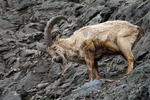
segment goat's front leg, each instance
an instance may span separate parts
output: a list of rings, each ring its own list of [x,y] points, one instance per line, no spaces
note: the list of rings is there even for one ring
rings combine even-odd
[[[100,77],[98,73],[98,62],[96,61],[94,61],[94,68],[93,73],[95,74],[96,78],[96,80],[100,80]]]
[[[87,59],[86,57],[85,61],[86,59],[87,69],[87,70],[89,74],[89,82],[93,80],[93,76],[94,64],[94,59],[92,58]]]
[[[97,61],[94,61],[94,57],[91,55],[90,57],[86,59],[87,69],[89,73],[89,81],[95,80],[93,78],[93,73],[96,77],[96,80],[100,80],[100,77],[98,73],[98,66]]]
[[[87,69],[89,73],[89,81],[93,80],[93,74],[96,70],[94,67],[94,59],[95,47],[92,41],[93,40],[87,40],[83,42],[81,46],[82,53],[85,59],[85,61],[87,65]]]

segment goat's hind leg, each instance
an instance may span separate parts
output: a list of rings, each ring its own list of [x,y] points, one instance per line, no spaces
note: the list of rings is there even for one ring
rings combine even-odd
[[[133,69],[133,64],[135,60],[131,50],[132,45],[130,45],[132,44],[128,42],[128,40],[122,37],[123,38],[119,38],[118,42],[117,40],[118,44],[118,45],[122,54],[123,54],[125,58],[128,62],[128,66],[127,70],[125,74],[125,76],[131,73]]]

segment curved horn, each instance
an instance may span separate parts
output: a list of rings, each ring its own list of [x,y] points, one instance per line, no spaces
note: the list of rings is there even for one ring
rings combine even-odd
[[[45,38],[47,41],[47,45],[48,47],[52,45],[52,39],[51,32],[53,27],[56,23],[58,20],[64,20],[68,21],[67,18],[66,18],[63,16],[56,16],[58,17],[54,17],[52,18],[48,21],[44,31]]]

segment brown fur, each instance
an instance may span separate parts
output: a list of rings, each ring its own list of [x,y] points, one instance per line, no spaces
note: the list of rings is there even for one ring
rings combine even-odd
[[[95,25],[87,26],[80,29],[74,32],[74,34],[70,37],[66,39],[58,39],[53,43],[47,43],[50,44],[47,50],[52,57],[53,58],[61,57],[64,60],[60,63],[62,64],[62,68],[65,69],[66,64],[67,60],[87,65],[87,69],[89,73],[89,81],[93,80],[93,74],[95,74],[96,78],[96,79],[100,79],[100,78],[97,71],[97,59],[98,59],[103,55],[116,55],[120,54],[123,55],[128,62],[128,68],[125,75],[128,75],[133,69],[134,58],[132,53],[131,50],[134,43],[137,39],[139,33],[144,35],[144,31],[141,28],[126,21],[110,21],[102,23]],[[49,21],[45,30],[48,30],[47,28],[48,28],[52,29],[52,22]],[[46,34],[52,33],[47,31],[46,32]],[[57,19],[57,16],[56,18],[53,19]],[[53,41],[48,41],[51,42]]]

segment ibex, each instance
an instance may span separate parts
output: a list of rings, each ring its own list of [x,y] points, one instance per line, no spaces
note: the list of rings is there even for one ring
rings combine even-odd
[[[61,64],[63,69],[67,68],[66,67],[67,60],[74,62],[77,62],[81,64],[85,64],[87,65],[87,69],[89,73],[89,81],[94,80],[93,75],[95,75],[96,79],[99,81],[100,77],[97,70],[98,66],[97,62],[102,55],[122,55],[128,62],[128,67],[126,72],[125,75],[128,75],[133,69],[133,64],[135,60],[133,55],[132,52],[132,48],[134,44],[138,38],[144,35],[144,32],[142,28],[138,26],[132,24],[126,21],[118,21],[120,20],[114,21],[109,21],[95,25],[88,26],[78,29],[80,30],[75,31],[73,35],[71,37],[64,39],[57,38],[53,43],[51,33],[53,27],[56,23],[56,21],[61,20],[67,20],[65,17],[61,16],[57,16],[48,21],[45,30],[45,35],[47,42],[47,51],[51,56],[53,61],[54,61]]]

